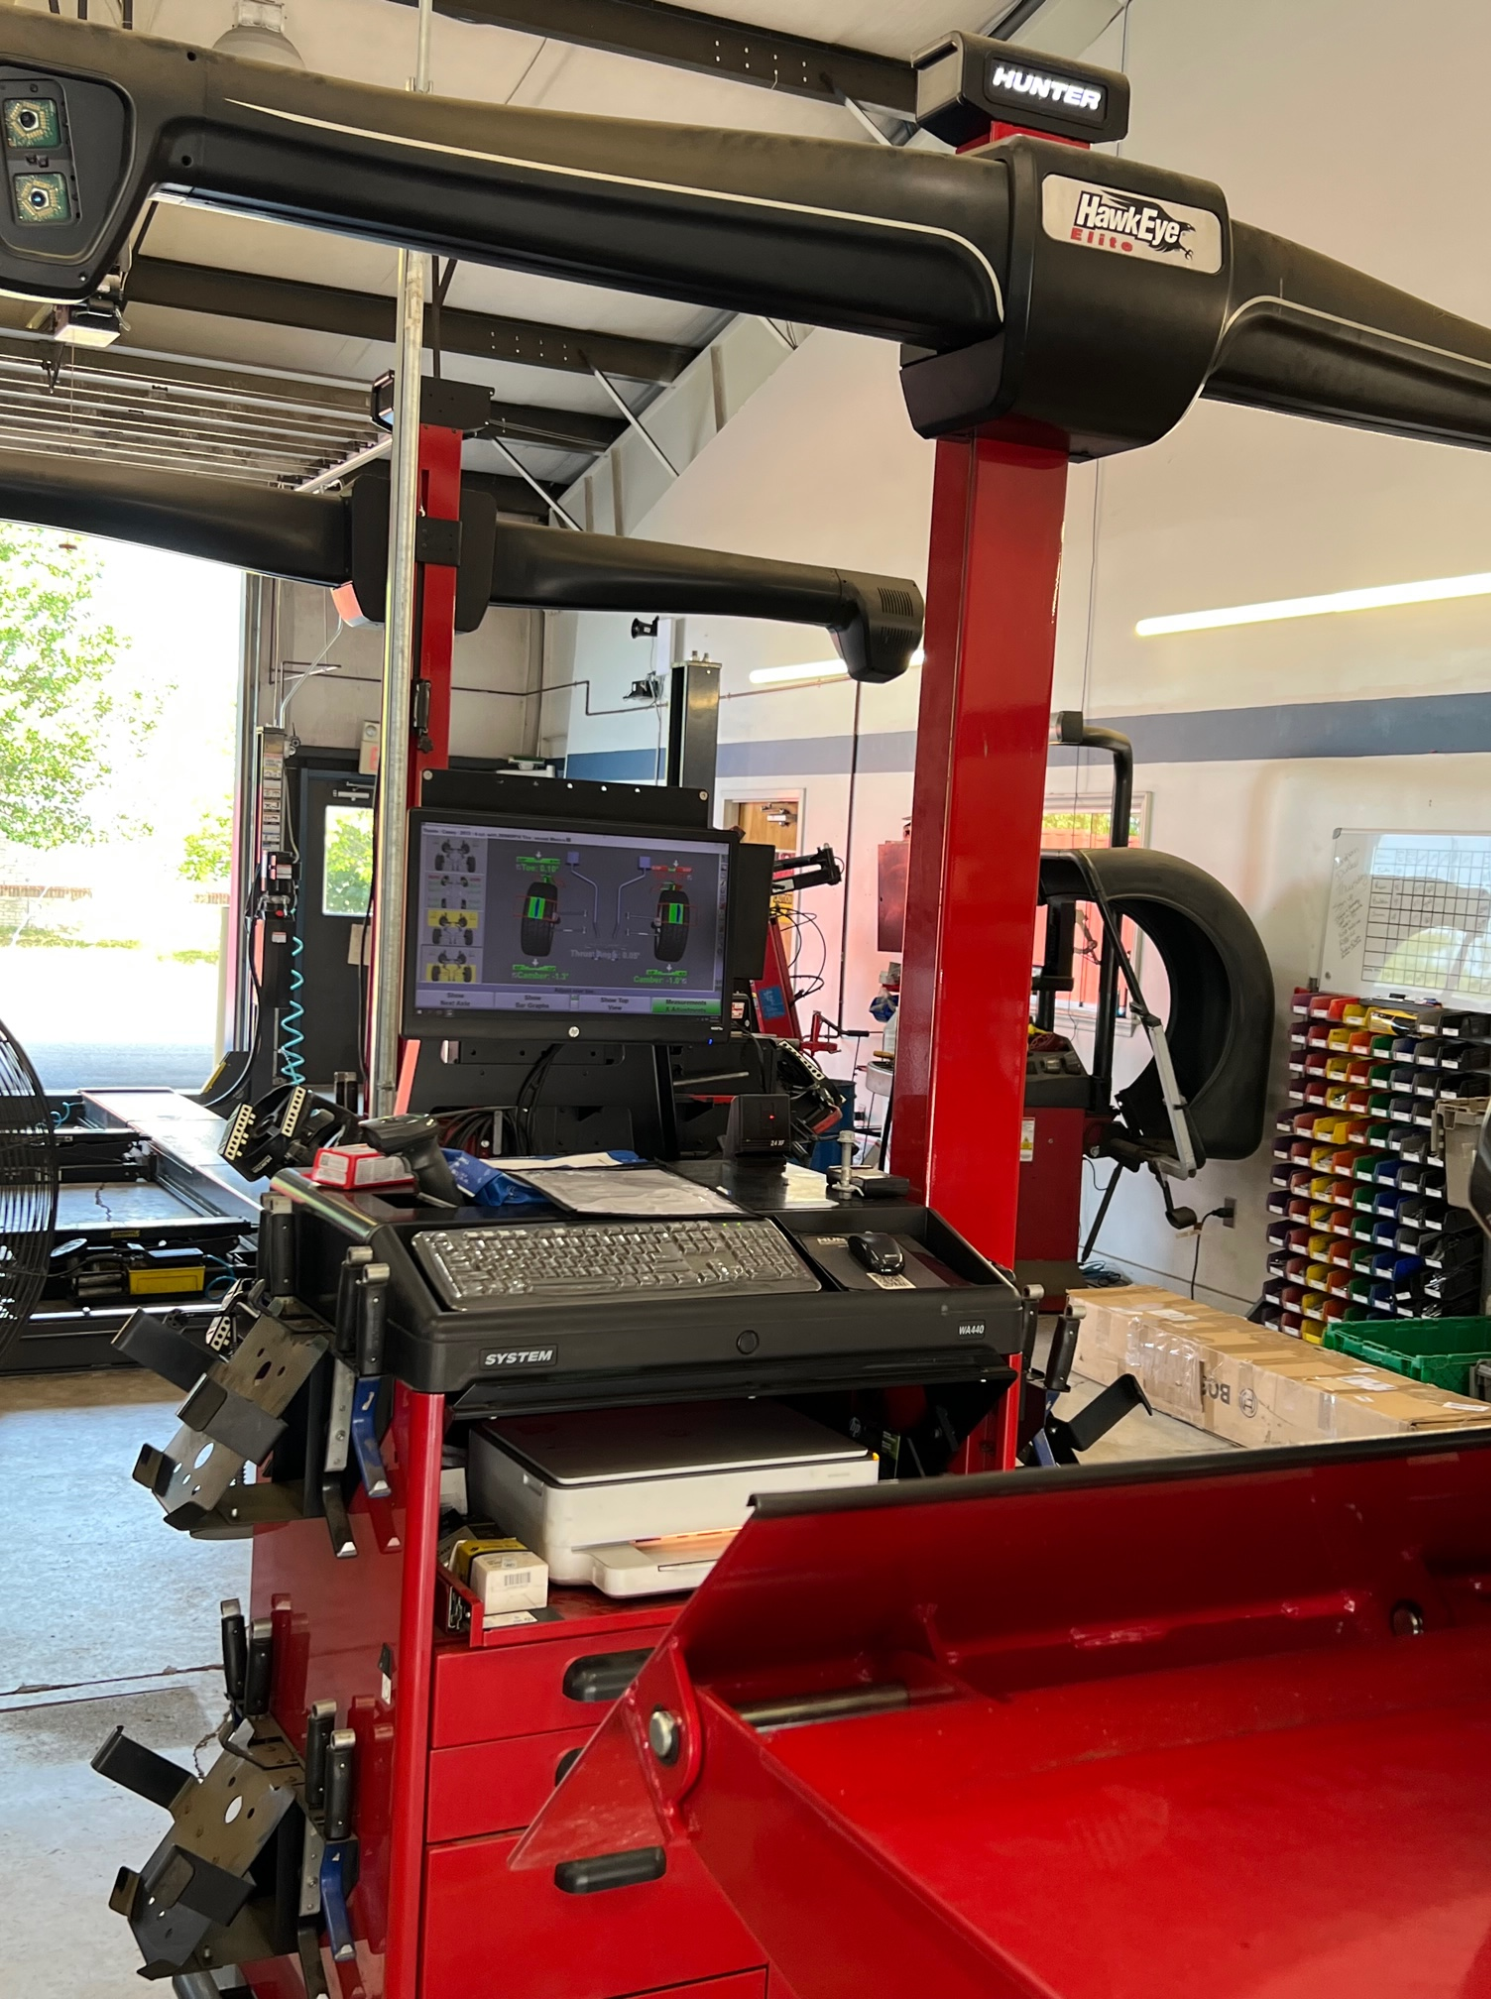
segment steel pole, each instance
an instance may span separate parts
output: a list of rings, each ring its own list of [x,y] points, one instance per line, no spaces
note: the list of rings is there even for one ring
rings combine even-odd
[[[394,1112],[398,1086],[411,713],[418,620],[416,545],[419,505],[420,400],[428,258],[401,247],[398,259],[398,319],[395,362],[389,549],[379,763],[379,804],[375,860],[374,945],[371,971],[368,1115],[381,1116]],[[429,37],[433,0],[420,0],[417,70],[411,87],[421,92],[429,89]]]

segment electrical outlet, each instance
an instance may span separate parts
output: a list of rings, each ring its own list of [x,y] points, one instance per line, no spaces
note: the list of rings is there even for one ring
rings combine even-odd
[[[1220,1210],[1219,1218],[1224,1228],[1232,1229],[1236,1226],[1237,1208],[1237,1202],[1235,1197],[1228,1197],[1219,1204]]]

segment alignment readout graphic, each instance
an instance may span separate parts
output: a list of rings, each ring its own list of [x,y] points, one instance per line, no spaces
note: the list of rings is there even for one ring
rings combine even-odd
[[[617,833],[560,833],[503,827],[426,823],[421,830],[416,1005],[419,1010],[650,1016],[716,1015],[722,1011],[728,850],[718,843]]]

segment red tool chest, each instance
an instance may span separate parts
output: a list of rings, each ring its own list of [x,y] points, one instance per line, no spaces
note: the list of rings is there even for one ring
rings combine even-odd
[[[360,1876],[347,1901],[359,1952],[355,1963],[336,1964],[322,1951],[329,1991],[340,1999],[467,1999],[490,1985],[506,1999],[632,1999],[635,1994],[688,1993],[711,1999],[793,1999],[783,1982],[770,1979],[763,1952],[695,1854],[668,1854],[658,1877],[570,1893],[554,1871],[511,1873],[507,1861],[519,1837],[674,1620],[683,1597],[617,1604],[590,1590],[557,1589],[538,1621],[488,1630],[471,1595],[436,1570],[430,1527],[437,1511],[445,1405],[400,1388],[385,1445],[394,1502],[372,1507],[360,1493],[351,1508],[357,1558],[337,1561],[322,1520],[296,1520],[255,1532],[252,1615],[274,1619],[274,1716],[299,1744],[310,1704],[334,1699],[340,1723],[358,1734],[354,1803]],[[292,1958],[243,1968],[258,1999],[304,1999],[305,1981]],[[419,1828],[417,1867],[400,1871],[395,1829]],[[447,1629],[453,1590],[470,1615],[464,1632]]]
[[[510,1873],[508,1865],[517,1834],[434,1846],[428,1851],[420,1990],[431,1999],[466,1999],[500,1976],[504,1999],[581,1999],[675,1987],[716,1991],[713,1975],[734,1968],[746,1974],[739,1990],[757,1996],[766,1990],[760,1950],[696,1856],[687,1852],[668,1858],[668,1872],[658,1880],[590,1895],[566,1894],[548,1871]]]

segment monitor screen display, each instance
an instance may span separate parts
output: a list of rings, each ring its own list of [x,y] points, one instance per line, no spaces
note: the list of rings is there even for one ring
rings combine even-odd
[[[495,1016],[559,1025],[569,1017],[609,1017],[643,1032],[671,1021],[718,1022],[727,1009],[726,928],[730,847],[718,836],[624,830],[563,830],[420,816],[410,911],[413,1007],[416,1014],[473,1015],[495,1027]]]

